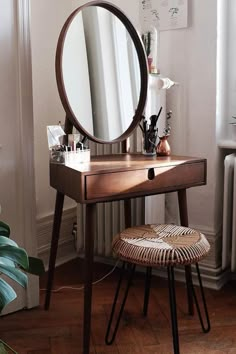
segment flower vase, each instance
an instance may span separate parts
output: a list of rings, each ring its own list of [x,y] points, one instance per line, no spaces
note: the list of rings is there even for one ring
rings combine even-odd
[[[158,145],[157,143],[156,154],[159,156],[169,156],[171,152],[170,146],[168,140],[169,135],[165,135],[161,137],[158,138],[160,139]]]

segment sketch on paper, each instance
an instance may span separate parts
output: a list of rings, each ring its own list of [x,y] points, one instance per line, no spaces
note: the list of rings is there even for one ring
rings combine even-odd
[[[188,23],[187,24],[188,10],[188,0],[140,0],[140,23],[142,28],[147,27],[147,24],[151,24],[160,30],[167,30],[183,28],[187,27]]]

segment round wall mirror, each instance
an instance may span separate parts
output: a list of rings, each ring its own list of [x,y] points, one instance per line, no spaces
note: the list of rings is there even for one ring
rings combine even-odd
[[[59,37],[56,54],[56,75],[59,94],[67,117],[81,134],[96,142],[103,143],[112,143],[124,140],[129,136],[140,121],[146,103],[148,73],[146,57],[142,42],[138,34],[132,24],[120,9],[109,3],[94,1],[78,8],[69,16],[62,29]]]

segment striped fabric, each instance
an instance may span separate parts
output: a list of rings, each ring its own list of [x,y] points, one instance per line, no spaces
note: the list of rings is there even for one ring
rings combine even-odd
[[[155,224],[153,225],[145,225],[128,228],[123,231],[115,237],[112,246],[113,252],[121,259],[132,263],[149,266],[163,266],[181,264],[188,264],[195,263],[202,259],[210,251],[210,246],[205,236],[201,233],[191,228],[168,224]]]

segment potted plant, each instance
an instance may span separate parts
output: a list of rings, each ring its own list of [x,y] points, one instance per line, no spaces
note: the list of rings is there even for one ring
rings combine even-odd
[[[155,27],[150,24],[148,30],[145,31],[141,36],[146,54],[147,56],[148,63],[149,73],[158,74],[159,74],[159,31]]]
[[[10,239],[10,229],[9,225],[2,221],[0,221],[0,275],[3,274],[22,286],[22,287],[26,288],[28,279],[26,272],[36,275],[41,275],[44,271],[44,267],[43,263],[40,259],[33,257],[29,257],[24,249],[19,247],[16,242]],[[13,288],[6,281],[0,277],[0,314],[4,307],[15,299],[17,295]],[[17,354],[7,343],[0,339],[0,354],[6,354],[10,352]]]

